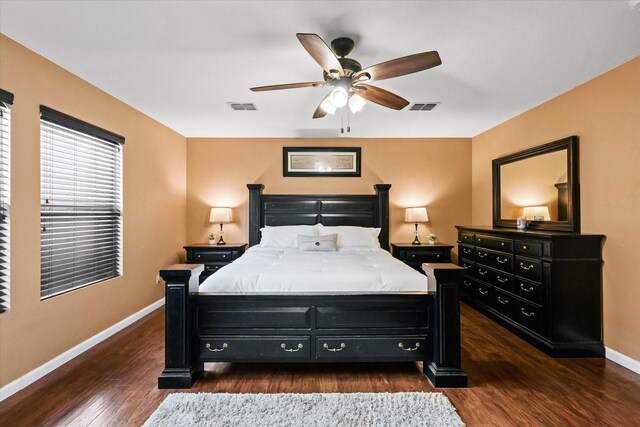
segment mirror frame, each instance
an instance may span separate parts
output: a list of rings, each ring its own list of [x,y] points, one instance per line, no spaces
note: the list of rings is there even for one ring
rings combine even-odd
[[[493,227],[501,227],[516,228],[516,219],[501,219],[501,181],[500,166],[561,150],[567,149],[567,184],[568,188],[567,221],[527,221],[527,230],[546,230],[572,232],[580,232],[579,170],[578,165],[579,154],[578,149],[578,136],[572,136],[495,159],[492,161],[493,181]]]

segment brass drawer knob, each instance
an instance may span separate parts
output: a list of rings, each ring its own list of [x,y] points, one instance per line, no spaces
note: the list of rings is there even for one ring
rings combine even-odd
[[[527,250],[528,248],[528,246],[527,245],[523,245],[522,248],[523,250]]]

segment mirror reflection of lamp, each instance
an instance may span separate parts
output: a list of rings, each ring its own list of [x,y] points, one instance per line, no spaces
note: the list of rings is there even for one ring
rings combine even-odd
[[[528,206],[523,208],[523,214],[527,220],[540,221],[550,221],[550,215],[548,206],[544,205],[545,206]]]

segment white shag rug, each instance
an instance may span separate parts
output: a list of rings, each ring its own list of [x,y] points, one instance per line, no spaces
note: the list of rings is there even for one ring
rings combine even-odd
[[[434,426],[465,426],[447,397],[439,393],[407,393],[364,393],[254,394],[174,393],[169,395],[145,423],[144,427],[256,426],[324,427],[333,426]]]

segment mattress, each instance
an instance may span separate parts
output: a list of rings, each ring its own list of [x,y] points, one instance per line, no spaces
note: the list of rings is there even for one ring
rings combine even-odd
[[[370,250],[343,250],[327,252],[303,252],[296,249],[284,249],[262,248],[258,245],[251,248],[239,259],[225,266],[210,276],[200,285],[199,292],[246,293],[372,293],[422,291],[427,291],[427,277],[398,260],[382,249]]]

